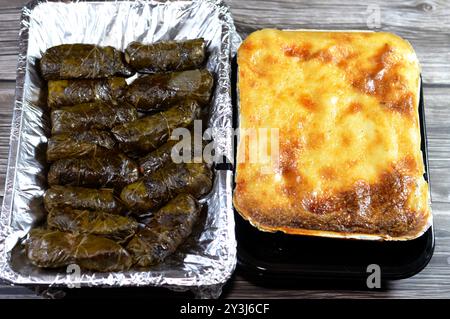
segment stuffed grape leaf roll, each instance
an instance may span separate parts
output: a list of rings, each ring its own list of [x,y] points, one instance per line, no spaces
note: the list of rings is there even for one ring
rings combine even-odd
[[[196,100],[202,105],[208,103],[210,99],[213,83],[213,78],[207,69],[193,70],[178,72],[153,74],[140,77],[133,81],[129,86],[125,95],[125,99],[141,111],[151,111],[167,109],[174,103],[187,99],[192,99]]]
[[[70,264],[76,264],[85,269],[95,271],[105,272],[126,270],[130,268],[133,262],[131,255],[115,241],[106,238],[88,234],[76,234],[65,232],[37,228],[30,231],[30,235],[26,243],[26,253],[29,260],[36,266],[46,268],[54,268],[66,266]]]
[[[138,116],[137,110],[132,106],[126,103],[119,105],[114,105],[106,103],[96,102],[98,103],[90,103],[80,104],[73,106],[64,107],[57,109],[51,111],[51,116],[52,134],[56,134],[91,129],[97,129],[102,130],[109,129],[116,125],[136,120]]]
[[[170,162],[162,168],[149,175],[142,178],[135,182],[124,187],[120,195],[123,202],[130,210],[137,214],[144,214],[161,206],[178,194],[183,193],[188,193],[198,198],[206,194],[211,190],[212,184],[212,172],[206,163],[183,163],[177,164]]]
[[[175,71],[194,69],[201,67],[205,60],[205,41],[201,38],[182,41],[163,41],[150,44],[145,44],[138,42],[133,42],[128,45],[125,51],[125,60],[133,69],[139,72],[149,73]]]
[[[40,67],[42,75],[46,80],[65,79],[71,79],[90,78],[88,79],[109,77],[115,75],[127,77],[133,75],[134,72],[124,63],[124,56],[122,52],[110,46],[101,46],[90,44],[64,44],[52,47],[46,50],[40,61]]]
[[[125,92],[127,84],[124,78],[118,77],[113,77],[105,79],[54,80],[48,81],[48,106],[54,108],[54,107],[67,106],[93,102],[111,102],[119,100]]]
[[[127,245],[127,249],[132,255],[135,264],[139,266],[144,267],[157,264],[161,262],[167,257],[175,252],[176,250],[186,239],[192,232],[193,227],[198,220],[201,212],[201,207],[195,198],[188,194],[180,194],[159,210],[152,218],[146,227],[139,231]]]
[[[119,143],[121,150],[127,153],[142,153],[152,151],[167,141],[175,128],[190,126],[194,120],[198,118],[201,111],[200,107],[196,101],[191,100],[189,101],[184,101],[163,112],[147,116],[134,121],[115,126],[112,130],[112,132]]]
[[[107,237],[119,243],[123,243],[133,236],[138,227],[138,223],[133,219],[129,217],[98,211],[78,210],[68,207],[57,208],[50,211],[47,217],[47,223],[50,228],[68,232],[90,234]]]
[[[96,130],[88,130],[88,131],[64,133],[54,135],[48,139],[47,148],[47,161],[52,162],[60,159],[80,157],[87,155],[93,155],[104,150],[112,150],[116,143],[114,139],[109,132]]]
[[[123,154],[112,152],[105,152],[96,156],[92,156],[79,158],[71,158],[59,160],[51,164],[48,174],[48,181],[49,185],[65,185],[76,186],[99,187],[110,187],[118,189],[128,184],[132,183],[138,179],[138,167],[136,163]]]
[[[49,212],[55,209],[66,207],[70,207],[74,209],[100,211],[115,214],[119,214],[123,212],[124,208],[119,199],[114,194],[113,189],[96,189],[72,186],[66,186],[54,185],[45,192],[43,199],[45,208]]]
[[[192,139],[186,143],[180,140],[170,140],[155,150],[138,159],[139,168],[140,172],[145,175],[149,175],[159,169],[172,160],[172,153],[181,158],[187,157],[192,161],[198,155],[202,160],[203,148],[206,144],[203,140],[202,136],[191,131],[190,138]]]

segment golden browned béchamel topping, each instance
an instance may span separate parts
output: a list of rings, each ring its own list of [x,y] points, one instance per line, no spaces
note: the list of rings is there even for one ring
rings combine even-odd
[[[238,159],[234,205],[241,215],[262,230],[279,230],[289,233],[331,236],[364,234],[374,238],[395,239],[413,239],[425,230],[431,219],[428,186],[423,177],[424,169],[422,156],[418,109],[420,68],[414,51],[408,42],[390,33],[282,31],[267,29],[252,33],[242,44],[238,52],[240,113],[240,128],[279,128],[279,157],[271,162],[269,171],[261,169],[266,165],[245,160],[249,152],[248,140],[242,135],[238,146]]]

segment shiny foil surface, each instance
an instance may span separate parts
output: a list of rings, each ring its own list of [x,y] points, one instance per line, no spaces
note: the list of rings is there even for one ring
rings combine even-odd
[[[30,264],[25,255],[22,243],[31,228],[42,223],[46,216],[42,201],[42,196],[47,187],[46,182],[47,165],[45,159],[46,142],[50,134],[50,123],[46,106],[46,84],[39,74],[38,61],[47,48],[65,43],[90,43],[104,46],[109,45],[122,50],[132,41],[153,42],[160,40],[178,40],[202,37],[207,41],[208,60],[207,67],[214,74],[216,83],[209,116],[209,126],[213,130],[216,153],[233,159],[232,140],[231,60],[241,40],[237,34],[228,8],[219,0],[197,1],[122,1],[68,2],[34,1],[24,7],[19,38],[20,42],[16,92],[10,144],[10,151],[4,199],[0,217],[0,278],[13,284],[64,286],[162,286],[177,290],[192,290],[200,297],[219,297],[222,287],[234,271],[236,260],[236,246],[232,200],[232,170],[216,170],[212,192],[203,201],[205,209],[204,218],[184,245],[163,263],[147,270],[132,269],[126,272],[100,273],[82,271],[78,274],[68,270],[39,269]]]

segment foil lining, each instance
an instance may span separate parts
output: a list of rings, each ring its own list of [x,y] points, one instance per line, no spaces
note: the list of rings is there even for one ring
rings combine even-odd
[[[216,170],[213,191],[203,200],[207,209],[204,220],[182,248],[162,264],[145,271],[133,270],[115,273],[81,272],[78,277],[71,273],[37,268],[30,264],[25,256],[21,241],[26,238],[28,231],[46,217],[41,199],[46,187],[45,145],[50,134],[49,120],[45,111],[45,84],[38,73],[37,62],[47,48],[64,43],[92,43],[100,45],[110,45],[123,50],[130,41],[154,42],[158,40],[179,39],[202,37],[207,40],[209,56],[206,67],[215,74],[216,86],[210,111],[209,124],[213,132],[216,152],[232,160],[233,156],[231,133],[232,128],[231,79],[231,60],[241,39],[237,34],[228,8],[220,0],[188,1],[121,1],[69,2],[35,1],[23,8],[21,23],[16,93],[10,142],[10,151],[3,204],[0,217],[0,278],[14,284],[61,286],[161,286],[176,290],[192,290],[200,297],[219,297],[222,287],[234,271],[236,260],[236,246],[232,200],[233,172],[228,170]]]

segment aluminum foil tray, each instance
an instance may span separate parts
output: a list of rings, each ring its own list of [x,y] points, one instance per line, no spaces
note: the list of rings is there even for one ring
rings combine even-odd
[[[34,1],[24,7],[21,22],[17,81],[4,200],[0,216],[0,278],[14,284],[62,286],[162,286],[178,290],[194,290],[202,296],[218,297],[222,287],[234,270],[236,262],[236,246],[232,200],[232,189],[233,173],[229,170],[216,170],[213,191],[203,200],[207,209],[205,220],[181,249],[162,264],[154,267],[147,271],[131,270],[126,272],[108,273],[82,272],[77,276],[67,272],[41,269],[31,265],[25,256],[22,241],[33,226],[41,222],[45,217],[42,198],[46,185],[45,145],[50,132],[49,121],[45,107],[45,83],[38,74],[38,60],[47,48],[64,43],[91,43],[101,45],[110,45],[123,50],[130,41],[154,42],[158,40],[179,39],[202,37],[207,39],[209,56],[206,67],[214,73],[216,84],[210,111],[209,124],[213,131],[216,153],[231,159],[233,155],[232,147],[232,114],[230,74],[232,57],[240,40],[236,32],[228,8],[219,0],[194,1],[116,1],[74,2]]]

